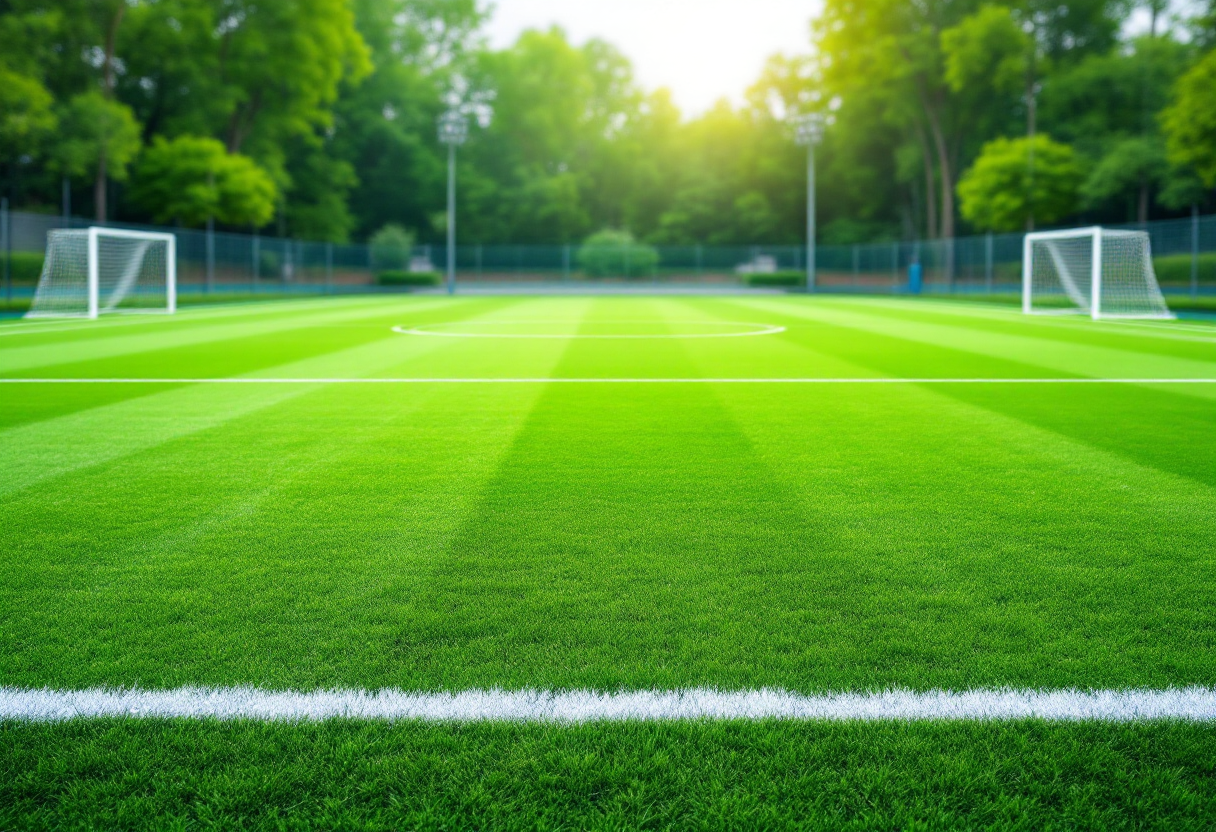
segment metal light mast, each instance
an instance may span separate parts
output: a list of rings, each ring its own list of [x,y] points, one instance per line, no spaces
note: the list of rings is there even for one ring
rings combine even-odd
[[[468,121],[466,116],[457,110],[451,109],[441,115],[438,124],[438,133],[439,141],[448,147],[447,228],[447,245],[446,284],[449,295],[455,293],[456,227],[456,148],[464,144],[468,136]]]
[[[824,115],[820,113],[808,113],[794,119],[795,137],[798,144],[806,147],[808,152],[807,173],[807,244],[806,287],[808,292],[814,292],[816,288],[816,199],[815,148],[822,140],[826,122]]]

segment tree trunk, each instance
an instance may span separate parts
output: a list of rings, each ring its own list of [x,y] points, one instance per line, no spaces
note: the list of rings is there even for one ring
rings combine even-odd
[[[925,100],[925,110],[937,160],[941,202],[940,207],[940,238],[945,246],[943,264],[946,282],[953,287],[954,280],[954,238],[955,234],[953,166],[937,109],[931,106]]]
[[[1024,91],[1027,115],[1028,163],[1028,187],[1026,195],[1027,207],[1026,232],[1033,232],[1035,228],[1034,140],[1037,133],[1037,99],[1038,91],[1037,74],[1039,33],[1032,14],[1029,44],[1030,48],[1026,63],[1025,91]]]
[[[922,124],[918,120],[917,125],[918,140],[922,153],[922,164],[924,169],[925,183],[924,205],[925,209],[925,238],[934,238],[938,235],[937,212],[937,200],[933,162],[930,147]]]
[[[1156,38],[1157,34],[1158,24],[1159,17],[1166,3],[1164,0],[1150,0],[1149,6],[1150,16],[1150,37]]]
[[[1147,223],[1148,218],[1150,185],[1147,179],[1142,179],[1141,182],[1138,197],[1137,220],[1141,225]]]
[[[922,82],[918,81],[917,86],[921,105],[938,164],[938,179],[940,187],[940,236],[943,240],[953,238],[955,229],[954,220],[954,202],[952,164],[941,122],[940,110],[931,99]]]
[[[94,184],[94,201],[96,222],[104,224],[107,220],[107,162],[104,143],[99,158],[96,178]]]
[[[104,56],[102,86],[106,99],[113,99],[114,83],[114,57],[117,35],[126,7],[125,0],[120,0],[116,7],[107,29]],[[97,170],[94,185],[94,207],[96,220],[100,223],[107,222],[107,147],[108,137],[103,133],[101,137]]]
[[[1027,177],[1028,181],[1027,198],[1027,232],[1033,231],[1035,226],[1035,201],[1034,140],[1036,136],[1037,124],[1037,93],[1033,80],[1033,76],[1029,76],[1030,79],[1026,90],[1027,110],[1028,150],[1028,166]]]
[[[107,97],[112,97],[114,85],[114,57],[117,35],[126,7],[125,0],[117,4],[113,16],[107,29],[103,69],[103,91]]]
[[[227,130],[227,137],[225,143],[228,152],[234,154],[239,153],[244,142],[252,129],[253,123],[262,106],[262,95],[260,90],[254,93],[253,100],[246,105],[236,108],[231,116]]]
[[[954,210],[954,187],[951,161],[945,139],[935,118],[930,125],[934,146],[936,152],[939,172],[941,204],[940,211],[940,238],[945,239],[952,239],[955,233]]]

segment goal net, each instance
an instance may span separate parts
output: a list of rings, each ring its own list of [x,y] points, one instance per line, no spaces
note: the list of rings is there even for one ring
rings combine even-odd
[[[1095,320],[1105,318],[1172,318],[1155,276],[1148,233],[1140,231],[1118,231],[1095,227],[1074,230],[1030,233],[1025,237],[1023,269],[1023,311],[1028,314],[1087,314]]]
[[[173,313],[176,308],[176,248],[174,235],[93,227],[79,230],[58,230],[49,232],[44,265],[28,317],[81,317],[94,318],[103,313]]]

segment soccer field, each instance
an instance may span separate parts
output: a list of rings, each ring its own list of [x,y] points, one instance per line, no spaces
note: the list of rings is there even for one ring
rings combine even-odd
[[[1216,819],[1216,324],[1029,318],[997,306],[945,302],[751,295],[730,297],[375,297],[204,307],[173,316],[0,323],[0,827],[224,825],[449,827],[1210,828]]]

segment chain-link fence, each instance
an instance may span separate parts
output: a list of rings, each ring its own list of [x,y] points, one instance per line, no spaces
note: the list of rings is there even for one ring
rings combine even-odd
[[[457,247],[457,284],[471,289],[553,285],[586,286],[702,285],[725,288],[751,286],[802,288],[806,269],[805,246],[650,246],[635,244],[614,259],[614,269],[592,275],[582,266],[578,245],[464,245]],[[340,245],[255,235],[118,225],[126,228],[171,231],[177,235],[179,294],[183,297],[283,293],[335,293],[399,291],[403,281],[382,280],[383,264],[374,263],[369,245]],[[1023,234],[1001,234],[943,240],[818,246],[816,252],[816,289],[823,292],[902,293],[910,291],[910,272],[919,265],[923,292],[1008,294],[1019,292]],[[1167,295],[1216,295],[1216,216],[1195,217],[1120,227],[1147,230],[1150,235],[1158,279]],[[3,289],[6,299],[29,297],[38,279],[48,231],[68,227],[87,227],[91,221],[50,215],[5,211],[0,214],[0,258],[3,264]],[[438,272],[444,260],[442,249],[420,245],[400,266],[419,272]]]

